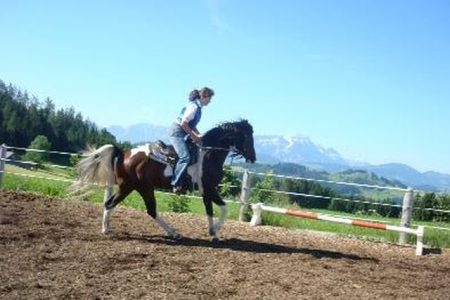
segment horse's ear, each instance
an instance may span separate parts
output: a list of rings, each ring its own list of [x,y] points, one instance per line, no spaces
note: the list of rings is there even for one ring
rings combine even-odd
[[[247,130],[251,132],[253,135],[253,130],[252,125],[248,122],[249,121],[245,119],[241,119],[241,121],[240,121],[243,128],[245,128],[245,130]]]

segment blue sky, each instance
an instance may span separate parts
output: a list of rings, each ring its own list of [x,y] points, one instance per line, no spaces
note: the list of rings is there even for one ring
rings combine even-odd
[[[168,126],[179,112],[192,88],[210,86],[217,92],[210,105],[204,109],[200,130],[205,131],[219,122],[245,118],[252,123],[256,134],[302,135],[323,146],[335,148],[344,157],[376,164],[394,162],[406,163],[420,171],[431,170],[450,173],[450,1],[384,0],[280,1],[256,0],[97,1],[0,0],[0,79],[23,89],[43,100],[48,95],[58,108],[72,107],[100,126],[119,125],[126,126],[142,122]]]

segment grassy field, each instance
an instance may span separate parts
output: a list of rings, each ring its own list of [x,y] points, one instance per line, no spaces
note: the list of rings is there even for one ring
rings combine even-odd
[[[33,171],[7,165],[4,180],[4,189],[27,191],[68,199],[67,189],[71,181],[71,170],[65,170],[49,167],[43,170]],[[398,239],[398,233],[357,227],[347,225],[292,217],[269,213],[263,213],[263,224],[279,226],[295,229],[304,229],[330,232],[343,235],[354,236],[363,239],[395,243]],[[205,215],[205,211],[202,200],[194,195],[187,197],[157,191],[158,210],[164,212],[170,211],[181,212],[190,212]],[[426,227],[424,242],[428,247],[450,248],[450,231],[440,230]],[[317,213],[344,216],[351,218],[369,219],[399,226],[399,219],[392,219],[373,216],[358,216],[326,210],[309,210]],[[121,205],[145,211],[145,204],[137,193],[133,192]],[[90,195],[82,200],[103,203],[103,188],[99,187]],[[229,219],[237,220],[239,212],[239,203],[229,202]],[[413,222],[413,227],[420,225],[450,228],[450,224],[446,223],[422,222]],[[409,243],[415,244],[415,236],[410,236]],[[246,216],[248,220],[252,217],[249,210]],[[278,205],[282,207],[287,207],[286,203]],[[290,206],[290,208],[299,209],[298,207]],[[214,211],[217,213],[217,206]]]

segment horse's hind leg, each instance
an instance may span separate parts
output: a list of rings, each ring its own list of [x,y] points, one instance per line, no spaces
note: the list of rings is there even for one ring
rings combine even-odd
[[[104,208],[103,215],[102,229],[102,233],[106,234],[107,233],[110,231],[110,215],[112,211],[112,209],[110,210],[106,210],[108,209]],[[113,186],[107,186],[105,189],[104,199],[103,203],[105,204],[111,198],[113,194]]]
[[[166,231],[172,238],[176,239],[180,239],[181,235],[161,217],[158,214],[156,208],[156,202],[154,194],[154,191],[150,191],[144,190],[146,191],[138,191],[141,195],[144,200],[147,210],[148,215],[149,215],[156,221],[158,225]]]
[[[104,205],[103,219],[102,226],[102,233],[107,234],[107,233],[111,233],[110,221],[110,217],[113,209],[124,199],[129,195],[132,190],[132,188],[124,185],[120,185],[119,187],[119,191],[108,198],[107,198],[105,194]]]

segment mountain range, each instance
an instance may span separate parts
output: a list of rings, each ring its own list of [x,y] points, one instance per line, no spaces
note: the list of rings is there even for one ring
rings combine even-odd
[[[337,151],[332,148],[326,148],[311,141],[310,137],[302,136],[260,135],[255,135],[254,140],[258,162],[264,164],[274,164],[288,162],[305,166],[311,169],[325,171],[330,173],[341,172],[349,169],[362,170],[367,171],[391,180],[399,181],[414,188],[429,191],[441,191],[446,192],[450,191],[450,175],[432,171],[424,172],[420,172],[405,164],[401,163],[392,163],[377,165],[372,165],[368,163],[352,161],[341,156]],[[135,144],[158,140],[168,141],[166,127],[145,123],[140,123],[128,127],[116,126],[111,126],[106,129],[114,135],[118,141],[128,141]]]

